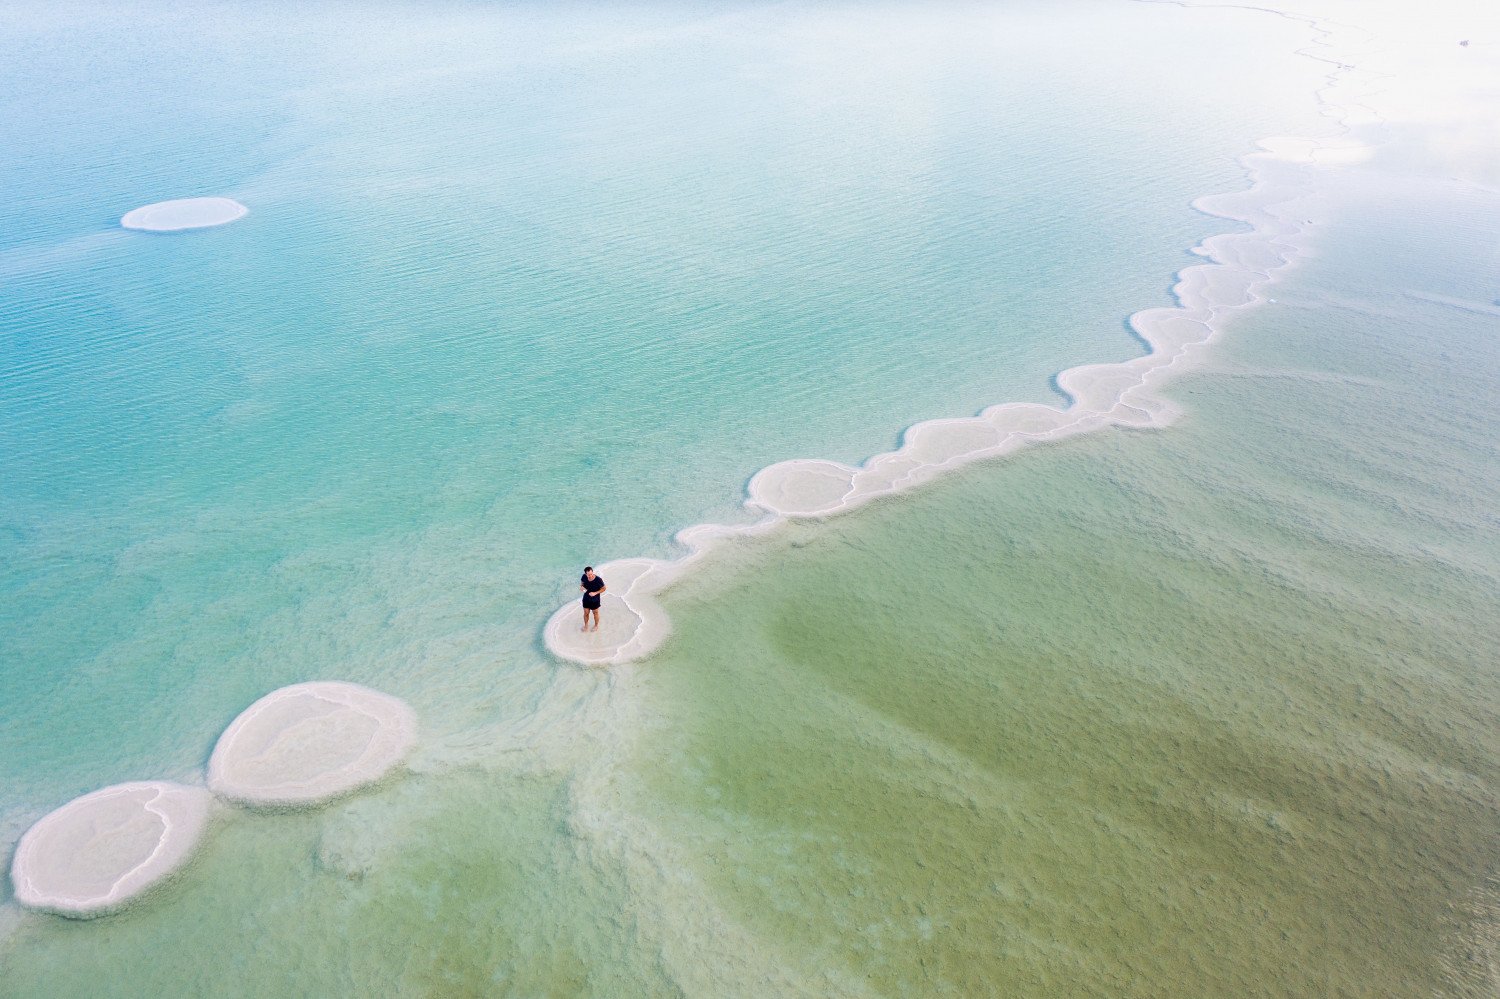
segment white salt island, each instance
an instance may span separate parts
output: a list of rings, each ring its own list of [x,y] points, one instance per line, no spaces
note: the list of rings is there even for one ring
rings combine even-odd
[[[340,682],[311,682],[279,688],[257,701],[238,716],[219,738],[209,762],[208,785],[216,793],[232,801],[261,806],[298,806],[316,803],[378,781],[406,757],[416,738],[416,716],[410,707],[399,699],[358,685]]]
[[[40,819],[22,836],[13,860],[11,877],[17,900],[27,907],[66,916],[87,918],[112,912],[182,866],[190,857],[201,838],[213,804],[213,796],[203,789],[166,782],[135,782],[111,786],[77,798]]]
[[[248,214],[248,208],[235,200],[221,197],[201,197],[163,201],[138,208],[125,214],[120,221],[121,226],[128,229],[165,232],[219,226],[239,219]]]

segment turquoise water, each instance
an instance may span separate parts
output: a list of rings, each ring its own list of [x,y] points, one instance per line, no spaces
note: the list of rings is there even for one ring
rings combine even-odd
[[[855,460],[892,445],[901,426],[1006,400],[1056,401],[1049,377],[1068,364],[1133,356],[1126,315],[1168,301],[1171,276],[1200,238],[1232,227],[1188,208],[1194,196],[1245,186],[1237,158],[1261,135],[1328,133],[1312,95],[1327,67],[1295,55],[1308,27],[1250,12],[1084,3],[1006,6],[551,7],[217,8],[209,18],[148,6],[32,12],[3,21],[6,142],[0,211],[0,508],[6,557],[0,563],[0,818],[9,838],[68,797],[120,779],[199,776],[214,737],[237,711],[273,687],[309,678],[365,681],[411,701],[424,728],[410,771],[381,789],[305,813],[225,812],[191,868],[133,909],[89,924],[3,911],[3,993],[216,995],[1483,994],[1494,952],[1496,637],[1493,392],[1491,194],[1449,183],[1416,141],[1320,188],[1314,254],[1175,391],[1185,421],[1162,433],[1109,432],[982,468],[859,514],[735,549],[666,595],[679,632],[655,659],[609,672],[558,666],[539,649],[538,628],[585,561],[671,550],[671,532],[697,520],[733,521],[749,474],[791,456]],[[194,193],[237,197],[252,214],[220,230],[157,237],[112,228],[130,207]]]

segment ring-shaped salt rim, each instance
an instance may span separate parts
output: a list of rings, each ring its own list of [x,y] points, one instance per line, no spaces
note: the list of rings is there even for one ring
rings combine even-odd
[[[378,781],[406,757],[416,739],[416,718],[410,706],[395,697],[354,684],[339,682],[309,682],[281,688],[259,699],[236,718],[219,738],[209,762],[208,783],[211,790],[228,799],[252,805],[292,806],[316,803]]]
[[[204,832],[213,803],[212,795],[203,789],[166,782],[132,782],[110,786],[75,799],[39,819],[21,838],[13,859],[11,877],[17,900],[26,907],[84,919],[112,911],[182,866],[191,856]]]

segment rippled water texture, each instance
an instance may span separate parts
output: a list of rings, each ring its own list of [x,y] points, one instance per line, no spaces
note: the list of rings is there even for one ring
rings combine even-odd
[[[276,686],[315,678],[370,683],[413,704],[421,740],[397,779],[319,809],[264,814],[226,807],[191,864],[149,899],[87,925],[0,905],[0,995],[1489,995],[1495,987],[1499,558],[1494,232],[1500,209],[1473,135],[1372,113],[1302,201],[1314,250],[1170,392],[1186,417],[1166,431],[1105,431],[978,467],[846,517],[731,546],[662,596],[676,632],[656,657],[609,671],[558,666],[538,648],[538,627],[587,560],[671,552],[671,531],[699,520],[733,521],[749,474],[787,457],[862,460],[912,422],[1011,400],[1056,401],[1049,375],[1073,363],[1135,356],[1125,316],[1163,303],[1188,246],[1230,225],[1190,211],[1193,197],[1243,188],[1239,157],[1258,136],[1334,133],[1311,96],[1330,66],[1292,54],[1314,37],[1308,25],[1255,12],[1085,2],[1042,6],[599,8],[267,9],[51,8],[4,21],[6,143],[0,209],[0,525],[0,788],[6,841],[71,796],[126,779],[200,780],[215,737],[239,711]],[[251,213],[224,228],[165,235],[119,230],[129,208],[189,195],[233,197]],[[155,50],[117,42],[148,22]]]
[[[726,8],[454,5],[365,16],[333,5],[296,13],[254,4],[175,13],[150,5],[35,9],[5,22],[8,127],[0,221],[5,376],[0,382],[1,563],[0,698],[20,708],[0,731],[4,808],[35,816],[75,794],[120,779],[195,775],[223,726],[271,688],[316,678],[362,682],[412,702],[431,737],[528,714],[551,672],[536,629],[586,561],[670,551],[670,533],[696,520],[735,519],[745,479],[769,462],[808,454],[853,460],[888,446],[916,418],[967,413],[1001,399],[1055,399],[1047,379],[1070,362],[1138,354],[1122,317],[1161,302],[1185,247],[1221,225],[1190,210],[1193,196],[1244,184],[1234,156],[1271,129],[1320,126],[1308,96],[1318,67],[1290,53],[1307,35],[1299,26],[1241,13],[1197,18],[1140,5]],[[126,209],[189,194],[233,197],[251,212],[228,227],[176,234],[125,232],[115,224]],[[1180,83],[1226,64],[1242,70],[1231,100]]]

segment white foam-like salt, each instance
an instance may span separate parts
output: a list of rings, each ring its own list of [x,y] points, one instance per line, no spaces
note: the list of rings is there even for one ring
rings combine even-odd
[[[398,698],[354,684],[341,682],[309,682],[281,688],[259,699],[236,718],[219,738],[209,762],[208,785],[216,793],[235,802],[267,806],[310,805],[376,782],[406,757],[416,739],[416,716],[410,707]]]
[[[107,787],[73,800],[38,820],[21,838],[12,863],[12,881],[17,901],[31,908],[72,917],[92,917],[115,910],[182,866],[191,856],[201,838],[214,803],[206,790],[168,782],[132,782]]]
[[[126,213],[119,222],[122,227],[136,230],[166,232],[220,226],[237,220],[248,214],[249,209],[235,200],[221,197],[199,197],[164,201],[143,206]]]

